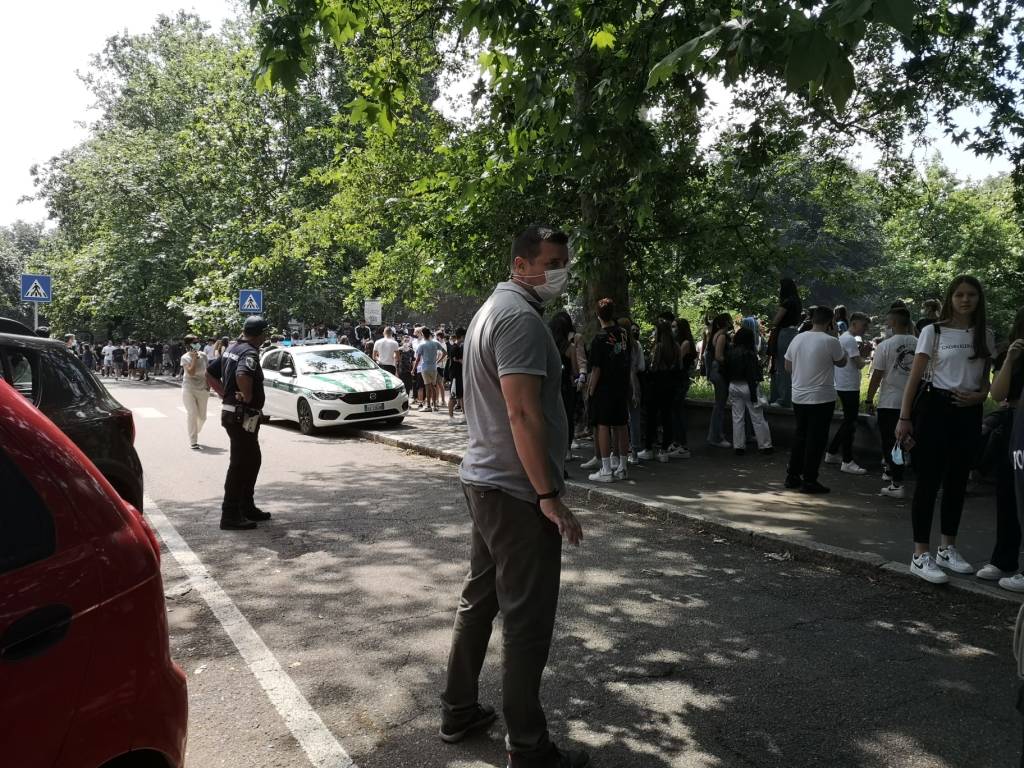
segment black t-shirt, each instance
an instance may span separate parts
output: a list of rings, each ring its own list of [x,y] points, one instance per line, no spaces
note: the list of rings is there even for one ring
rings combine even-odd
[[[1024,357],[1018,357],[1011,376],[1007,399],[1012,402],[1021,399],[1022,391],[1024,388]],[[1006,363],[1006,353],[1004,352],[998,356],[994,362],[994,366],[996,370],[1001,370],[1002,366]]]
[[[630,369],[630,345],[627,332],[619,326],[610,326],[601,330],[592,341],[590,355],[590,363],[592,368],[599,368],[601,372],[598,380],[597,391],[605,390],[623,393],[628,390]]]
[[[791,296],[780,301],[780,306],[784,309],[786,313],[778,324],[780,328],[793,327],[800,325],[802,317],[802,303],[798,296]]]
[[[223,402],[228,405],[237,404],[236,393],[238,389],[236,378],[239,367],[253,377],[253,401],[247,404],[249,408],[261,409],[265,403],[264,376],[259,360],[259,351],[244,340],[237,340],[231,344],[221,357],[209,363],[208,373],[221,381],[224,391]]]
[[[447,346],[447,357],[446,368],[448,377],[453,378],[460,378],[462,375],[463,365],[464,349],[462,343],[449,342]]]

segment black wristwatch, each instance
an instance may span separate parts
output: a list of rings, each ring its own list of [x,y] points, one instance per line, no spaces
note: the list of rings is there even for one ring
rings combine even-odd
[[[551,491],[543,494],[538,494],[537,499],[539,501],[549,499],[556,498],[560,495],[560,491],[556,490]]]

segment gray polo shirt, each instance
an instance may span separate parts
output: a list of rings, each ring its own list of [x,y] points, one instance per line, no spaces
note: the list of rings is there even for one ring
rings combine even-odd
[[[536,501],[536,493],[518,457],[500,384],[500,377],[510,374],[528,374],[542,377],[541,403],[544,416],[550,481],[550,489],[562,490],[564,460],[568,439],[568,425],[561,396],[561,357],[548,327],[536,307],[536,299],[514,282],[503,282],[498,286],[474,317],[468,329],[464,350],[464,406],[468,427],[469,443],[460,468],[460,479],[468,484],[502,490],[518,498],[531,502]]]

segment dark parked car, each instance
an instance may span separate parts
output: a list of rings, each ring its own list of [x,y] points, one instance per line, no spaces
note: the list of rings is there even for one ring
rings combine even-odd
[[[143,510],[143,475],[141,463],[134,447],[135,427],[132,413],[113,398],[91,372],[59,341],[20,334],[0,333],[0,373],[6,381],[50,418],[91,460],[123,498],[139,510]]]

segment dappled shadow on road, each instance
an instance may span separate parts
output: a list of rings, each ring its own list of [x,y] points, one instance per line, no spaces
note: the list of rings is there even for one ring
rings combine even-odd
[[[585,486],[637,495],[642,499],[675,506],[688,513],[710,515],[763,532],[790,537],[799,541],[814,541],[859,552],[870,552],[889,560],[909,562],[911,551],[910,505],[913,486],[912,472],[906,500],[896,500],[879,496],[883,484],[880,469],[872,467],[871,474],[861,477],[841,473],[837,466],[823,466],[821,480],[834,490],[830,495],[809,497],[783,488],[789,454],[783,449],[768,457],[752,452],[739,458],[732,451],[708,446],[691,430],[692,460],[673,460],[667,464],[645,462],[630,468],[631,480],[609,486],[591,482],[578,460],[567,464],[569,478]],[[983,484],[968,496],[958,538],[959,549],[975,564],[987,562],[994,541],[995,519],[993,489]],[[428,448],[441,448],[461,453],[466,445],[466,430],[448,425],[446,419],[416,414],[401,428],[385,432]],[[585,460],[592,455],[592,445],[586,441],[576,453]]]
[[[587,539],[581,551],[565,551],[558,626],[543,693],[554,738],[588,747],[599,767],[835,766],[976,768],[1012,764],[1018,737],[1009,643],[1012,609],[972,604],[962,594],[918,592],[802,564],[777,560],[694,531],[681,523],[594,509],[581,511]],[[363,443],[337,435],[329,440],[297,437],[295,480],[259,485],[257,500],[275,519],[253,532],[228,534],[217,530],[218,498],[165,506],[164,510],[242,610],[324,720],[364,768],[471,768],[504,765],[500,727],[454,748],[437,740],[439,697],[460,581],[467,567],[468,518],[453,467],[389,450],[390,466],[372,464]],[[496,633],[480,687],[485,701],[500,702],[500,633]],[[329,443],[310,470],[302,466],[306,443]]]

